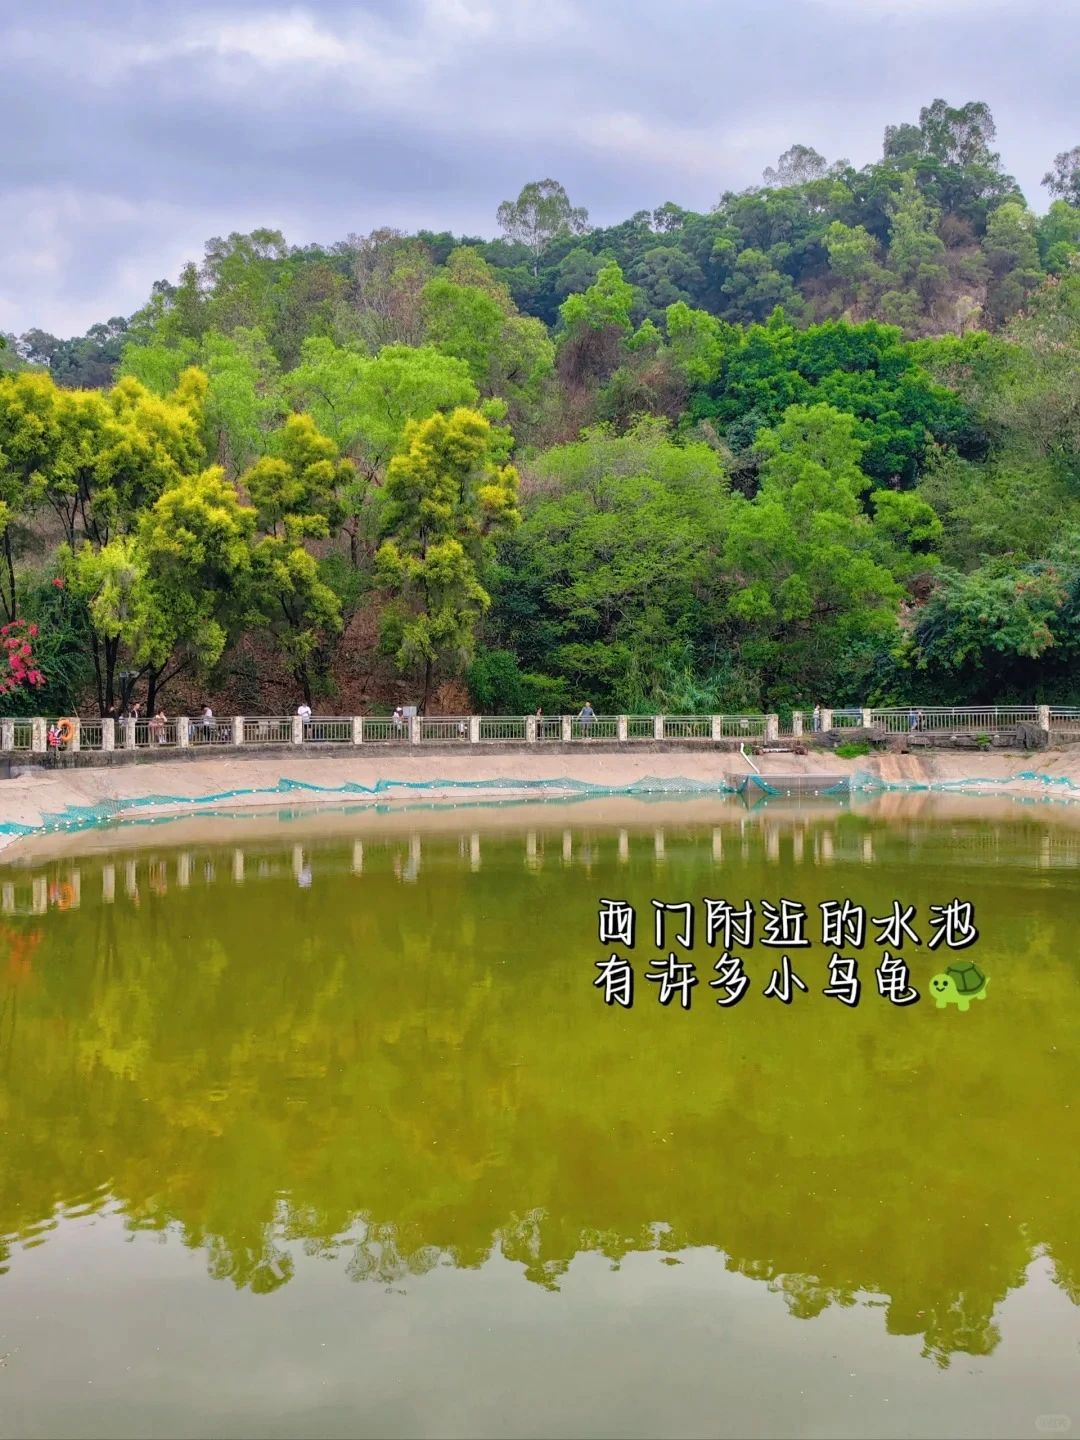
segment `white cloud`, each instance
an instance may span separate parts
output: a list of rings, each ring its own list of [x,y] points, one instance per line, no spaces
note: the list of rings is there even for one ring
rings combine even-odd
[[[215,23],[202,21],[195,24],[179,48],[187,51],[209,49],[226,59],[239,56],[271,69],[291,65],[344,65],[359,59],[372,59],[372,55],[356,54],[355,49],[329,30],[319,27],[310,15],[300,9],[280,14],[269,14],[247,20],[221,20]]]

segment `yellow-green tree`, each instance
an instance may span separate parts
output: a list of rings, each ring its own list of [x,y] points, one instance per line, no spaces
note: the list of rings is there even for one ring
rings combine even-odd
[[[382,528],[384,539],[377,556],[377,576],[395,593],[383,615],[383,641],[403,671],[420,667],[423,673],[422,709],[427,706],[437,665],[449,662],[461,667],[472,655],[476,624],[491,602],[483,581],[497,536],[510,532],[519,522],[517,471],[494,461],[492,425],[476,410],[458,408],[448,416],[437,414],[408,428],[404,450],[388,466]]]
[[[241,482],[256,508],[259,537],[253,549],[248,602],[248,618],[268,629],[279,640],[306,701],[312,703],[313,664],[325,639],[342,627],[340,598],[322,576],[317,558],[306,548],[306,542],[330,539],[340,531],[343,513],[340,494],[356,477],[350,461],[341,459],[334,443],[320,432],[309,416],[293,415],[274,439],[273,453],[257,461]]]
[[[154,709],[163,686],[182,673],[204,673],[220,658],[229,637],[229,621],[236,612],[234,595],[250,569],[255,510],[242,504],[236,489],[216,466],[196,476],[179,476],[141,517],[136,534],[117,536],[101,547],[85,540],[76,552],[63,546],[60,557],[72,593],[86,605],[93,633],[93,658],[101,714],[106,714],[114,703],[117,674],[122,666],[130,666],[147,685],[147,710]]]
[[[100,547],[118,536],[133,533],[141,515],[179,476],[197,474],[206,461],[202,419],[207,380],[201,371],[190,369],[182,374],[175,390],[167,397],[157,396],[132,377],[123,377],[109,392],[57,390],[58,439],[47,460],[45,498],[63,525],[65,541],[73,550],[81,537]]]
[[[44,498],[48,466],[57,449],[59,432],[58,405],[60,394],[48,375],[26,372],[0,378],[0,552],[4,571],[0,580],[0,605],[7,621],[15,620],[17,605],[16,561],[25,538],[26,525]]]

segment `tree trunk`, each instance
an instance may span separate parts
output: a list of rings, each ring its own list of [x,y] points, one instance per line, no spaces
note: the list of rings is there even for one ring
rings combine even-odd
[[[302,662],[294,668],[294,677],[301,689],[304,701],[307,705],[312,706],[312,691],[310,674],[306,663]]]
[[[424,685],[420,709],[420,714],[426,716],[431,689],[433,670],[433,662],[429,656],[425,661]]]
[[[119,638],[106,640],[104,645],[105,657],[104,696],[101,708],[103,717],[107,714],[109,709],[114,707],[116,666],[119,650]]]
[[[7,571],[7,579],[2,599],[7,620],[12,622],[16,617],[16,607],[17,593],[10,531],[10,527],[4,534],[4,549]]]

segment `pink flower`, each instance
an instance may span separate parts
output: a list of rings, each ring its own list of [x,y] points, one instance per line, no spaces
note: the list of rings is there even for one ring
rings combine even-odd
[[[61,577],[54,577],[52,581],[53,586],[59,589],[63,589],[65,586],[65,580]]]

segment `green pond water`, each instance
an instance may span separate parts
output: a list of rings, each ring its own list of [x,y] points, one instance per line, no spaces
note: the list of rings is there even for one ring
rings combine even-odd
[[[0,880],[0,1436],[1018,1436],[1080,1432],[1080,834],[1042,808],[913,816],[831,805],[746,808],[733,801],[679,808],[527,807],[444,818],[342,819],[178,847],[167,827],[78,861],[8,864]],[[758,906],[759,934],[742,954],[751,985],[736,1006],[721,1006],[705,930],[705,897]],[[867,912],[858,1006],[821,993],[830,980],[819,903],[847,899]],[[812,947],[787,951],[807,986],[786,1005],[762,993],[785,951],[760,944],[761,901],[805,904]],[[922,946],[901,949],[921,1000],[899,1007],[877,992],[878,925],[896,900],[915,906]],[[991,977],[983,1002],[937,1010],[926,992],[932,973],[967,959]],[[928,950],[930,905],[971,901],[979,941],[964,951]],[[651,961],[672,951],[699,966],[690,1006],[660,1004]],[[694,947],[654,945],[652,900],[696,905]],[[631,958],[637,982],[633,1009],[605,1005],[595,963],[614,952]],[[636,948],[598,941],[600,899],[624,900],[637,910]]]

